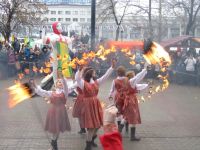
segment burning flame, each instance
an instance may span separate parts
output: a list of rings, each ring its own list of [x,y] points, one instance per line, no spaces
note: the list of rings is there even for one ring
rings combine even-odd
[[[155,90],[157,92],[159,92],[160,88],[160,86],[157,86]]]
[[[169,55],[164,49],[164,48],[155,42],[152,42],[152,45],[149,51],[147,51],[147,53],[143,55],[146,60],[149,64],[154,64],[154,65],[158,63],[161,65],[162,65],[163,61],[168,63],[171,64],[171,60]]]
[[[9,96],[8,104],[9,108],[13,108],[14,107],[18,104],[31,97],[31,93],[30,95],[29,91],[28,87],[27,87],[22,84],[18,82],[16,84],[8,88]]]
[[[51,69],[49,68],[44,68],[43,71],[45,74],[49,74],[51,71]]]

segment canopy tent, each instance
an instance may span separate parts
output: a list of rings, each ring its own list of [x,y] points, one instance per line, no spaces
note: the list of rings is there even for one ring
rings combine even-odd
[[[180,36],[165,40],[160,43],[163,47],[167,48],[168,47],[177,46],[181,46],[182,44],[182,42],[192,39],[194,37],[187,35],[182,35],[184,36]]]

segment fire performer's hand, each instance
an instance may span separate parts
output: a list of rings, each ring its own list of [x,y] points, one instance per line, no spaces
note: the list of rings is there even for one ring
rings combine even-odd
[[[111,64],[112,68],[114,68],[116,67],[116,63],[117,63],[116,59],[113,59],[112,62],[112,66]]]
[[[29,81],[32,87],[35,88],[37,87],[36,83],[34,79],[32,79]]]

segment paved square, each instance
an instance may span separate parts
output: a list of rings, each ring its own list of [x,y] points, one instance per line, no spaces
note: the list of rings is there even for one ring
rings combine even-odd
[[[200,88],[197,87],[181,86],[171,84],[169,88],[165,91],[152,96],[151,100],[148,100],[144,103],[140,103],[140,107],[142,119],[142,125],[139,125],[137,129],[137,134],[142,137],[141,142],[130,142],[127,135],[124,132],[123,137],[124,149],[127,150],[200,150]],[[49,139],[49,135],[44,132],[43,128],[48,106],[48,105],[40,96],[23,102],[12,109],[8,109],[7,104],[8,95],[6,89],[13,84],[13,80],[5,80],[0,82],[0,150],[47,150],[50,146],[48,139]],[[69,114],[72,131],[61,134],[59,140],[59,150],[84,150],[85,142],[85,135],[80,135],[77,133],[79,129],[77,119],[71,118],[71,110],[69,110]],[[101,87],[99,96],[101,100],[107,101],[106,100],[111,84],[111,79]],[[72,97],[68,101],[69,106],[73,106]],[[102,149],[99,142],[99,146],[96,150]],[[102,135],[102,130],[98,133]]]

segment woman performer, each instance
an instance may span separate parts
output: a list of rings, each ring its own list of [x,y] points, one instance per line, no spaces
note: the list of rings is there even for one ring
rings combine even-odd
[[[138,83],[144,78],[147,73],[147,64],[145,64],[145,68],[139,73],[138,73],[135,77],[133,73],[128,73],[128,79],[126,76],[120,77],[118,77],[113,81],[111,89],[111,94],[109,95],[115,95],[115,99],[116,105],[117,106],[121,109],[121,114],[123,114],[123,118],[119,126],[119,130],[121,133],[125,123],[126,123],[126,132],[128,129],[128,124],[130,124],[131,128],[131,136],[130,140],[132,141],[134,140],[136,141],[141,140],[135,136],[135,124],[141,124],[140,114],[139,111],[138,104],[135,93],[136,95],[137,90],[136,88]],[[120,106],[118,106],[118,105],[120,101]],[[124,73],[125,73],[124,69],[123,72]]]
[[[120,129],[121,125],[123,111],[122,110],[124,103],[126,88],[126,84],[125,84],[127,80],[126,75],[125,77],[126,73],[126,68],[123,66],[119,66],[117,69],[117,78],[114,80],[113,80],[111,89],[109,98],[110,100],[114,98],[115,104],[118,110],[117,119],[118,129],[120,133],[122,129]],[[128,124],[126,124],[126,132],[128,132]]]
[[[86,133],[86,132],[85,128],[82,128],[83,125],[80,123],[82,123],[80,119],[82,106],[83,106],[83,94],[82,90],[78,87],[77,86],[76,90],[78,94],[76,99],[75,102],[75,103],[73,107],[72,115],[74,118],[78,118],[79,123],[80,127],[80,131],[78,133],[82,134],[85,133]],[[78,72],[78,70],[75,75],[75,80],[77,80]],[[82,78],[82,75],[81,76]]]
[[[83,78],[81,77],[81,73],[79,70],[78,73],[77,78],[76,78],[78,86],[82,91],[83,93],[83,105],[81,111],[81,118],[80,116],[81,123],[83,128],[87,128],[87,137],[85,150],[91,150],[93,145],[93,147],[97,147],[97,144],[93,142],[95,140],[97,136],[97,132],[99,128],[103,125],[103,112],[102,107],[98,98],[97,97],[99,89],[99,86],[110,76],[113,71],[114,66],[115,68],[116,61],[112,61],[112,65],[102,77],[98,79],[96,79],[96,74],[94,69],[89,67],[83,70]]]
[[[50,132],[52,135],[52,140],[51,142],[52,150],[58,150],[57,143],[57,142],[60,132],[69,131],[71,130],[71,128],[68,116],[66,107],[65,106],[66,104],[69,91],[73,89],[68,89],[67,83],[66,78],[65,80],[62,76],[62,79],[57,79],[55,83],[55,91],[47,91],[40,88],[42,87],[37,86],[33,80],[33,83],[32,83],[35,89],[35,92],[39,95],[43,97],[46,97],[50,99],[51,106],[48,111],[46,119],[45,130],[46,131]]]

